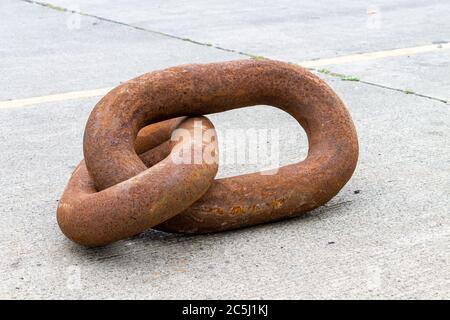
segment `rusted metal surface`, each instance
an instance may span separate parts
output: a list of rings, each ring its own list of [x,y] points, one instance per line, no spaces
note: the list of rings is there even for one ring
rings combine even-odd
[[[282,167],[273,175],[263,175],[256,173],[216,180],[206,174],[197,182],[207,189],[205,194],[198,193],[197,201],[175,213],[170,206],[164,207],[157,197],[148,197],[160,204],[165,218],[155,217],[155,211],[142,212],[143,219],[158,220],[162,223],[151,227],[165,231],[188,233],[201,233],[223,231],[293,217],[320,206],[335,196],[350,178],[356,166],[358,155],[358,144],[354,125],[343,103],[326,83],[305,69],[282,62],[266,60],[243,60],[237,61],[199,65],[185,65],[145,74],[120,85],[105,96],[92,111],[86,127],[84,139],[84,151],[86,166],[81,165],[76,171],[63,197],[69,203],[73,195],[66,192],[72,188],[79,190],[78,184],[85,186],[93,200],[99,194],[109,194],[116,206],[125,208],[123,218],[112,221],[110,212],[103,210],[97,223],[99,228],[105,228],[105,219],[112,223],[107,227],[125,230],[131,225],[135,226],[132,233],[142,230],[125,211],[142,204],[135,198],[126,198],[119,186],[135,177],[141,177],[160,164],[159,160],[168,152],[168,142],[161,142],[167,135],[145,135],[145,131],[141,131],[141,139],[150,141],[136,143],[136,136],[141,128],[152,123],[184,116],[198,116],[253,105],[269,105],[280,108],[293,116],[306,131],[309,143],[308,157],[302,162]],[[154,186],[166,185],[177,186],[189,192],[191,185],[180,185],[185,181],[170,170],[178,170],[174,167],[155,177],[149,176]],[[90,221],[95,213],[91,207],[103,208],[104,203],[92,200],[89,207],[81,203],[73,219],[65,224],[78,223],[70,229],[84,228],[85,224],[79,215]],[[165,133],[172,131],[175,122],[180,120],[175,119],[158,125]],[[136,150],[143,151],[153,147],[140,158]],[[150,165],[158,163],[148,170],[143,158]],[[142,195],[148,191],[141,188],[138,193]],[[95,233],[94,224],[90,232]],[[145,202],[151,207],[148,198]]]
[[[57,217],[59,225],[64,234],[74,241],[84,245],[93,246],[102,245],[134,235],[154,226],[170,218],[185,209],[204,194],[210,186],[218,170],[217,161],[209,163],[202,162],[198,163],[192,162],[188,164],[173,162],[172,152],[179,144],[191,151],[193,156],[196,152],[202,153],[207,147],[211,150],[217,149],[217,140],[201,141],[193,139],[189,141],[181,141],[169,144],[164,143],[148,152],[142,154],[143,163],[152,167],[143,172],[102,191],[98,192],[83,160],[78,166],[72,175],[60,200],[57,212]],[[201,131],[214,128],[207,118],[189,118],[181,123],[179,127],[192,132],[195,120],[201,120]]]
[[[139,154],[152,149],[156,147],[162,143],[170,140],[172,132],[177,128],[186,117],[177,118],[159,122],[151,125],[146,126],[139,131],[134,144],[135,153]]]

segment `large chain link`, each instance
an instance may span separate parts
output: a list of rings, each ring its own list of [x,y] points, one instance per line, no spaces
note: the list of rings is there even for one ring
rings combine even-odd
[[[282,62],[252,59],[220,63],[185,65],[145,74],[122,84],[111,91],[96,105],[89,118],[84,135],[84,159],[74,172],[61,198],[57,212],[58,223],[65,235],[78,243],[91,246],[102,245],[137,234],[149,228],[182,233],[207,233],[239,228],[296,216],[322,205],[334,197],[350,178],[356,166],[358,155],[358,143],[354,125],[343,103],[328,85],[308,70]],[[305,130],[308,137],[309,151],[306,159],[298,163],[281,167],[272,176],[256,173],[214,180],[217,170],[217,140],[213,125],[203,115],[254,105],[271,105],[291,114]],[[195,130],[201,130],[202,138],[170,141],[171,133],[178,128],[195,137]],[[191,151],[189,161],[175,161],[179,149]],[[210,157],[194,157],[206,154]]]

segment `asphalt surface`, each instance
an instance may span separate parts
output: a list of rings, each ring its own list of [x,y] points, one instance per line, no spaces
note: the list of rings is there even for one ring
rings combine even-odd
[[[51,1],[51,5],[21,0],[1,0],[0,6],[0,183],[2,190],[0,197],[0,298],[44,298],[48,299],[125,298],[169,299],[210,298],[305,298],[450,299],[450,147],[450,52],[446,43],[450,40],[450,4],[445,1],[377,1],[376,6],[368,1],[199,1],[180,2],[170,1]],[[354,176],[338,195],[326,205],[300,218],[236,231],[200,236],[175,235],[150,230],[138,236],[102,248],[88,249],[74,244],[61,234],[55,220],[57,202],[71,173],[82,157],[82,135],[88,114],[100,97],[74,98],[51,102],[38,102],[38,97],[70,92],[112,87],[142,73],[175,65],[250,58],[258,56],[297,63],[330,59],[330,63],[313,70],[335,90],[346,104],[356,125],[360,144],[360,159]],[[226,129],[261,128],[280,129],[280,165],[298,162],[306,156],[307,144],[304,132],[289,115],[269,106],[257,106],[209,116],[223,139]],[[219,178],[259,170],[253,164],[225,164],[220,165]],[[359,53],[386,52],[374,58],[356,61]],[[36,103],[20,106],[23,98],[36,98]],[[394,57],[388,53],[396,49],[406,49],[405,53]],[[422,46],[433,46],[430,52],[418,52]],[[350,57],[345,64],[333,58]],[[5,103],[19,101],[15,107]]]

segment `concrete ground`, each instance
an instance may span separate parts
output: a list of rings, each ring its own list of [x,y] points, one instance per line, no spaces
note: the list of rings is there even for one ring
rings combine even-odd
[[[305,298],[450,299],[450,146],[450,18],[450,3],[436,0],[312,1],[215,0],[161,1],[51,0],[49,5],[35,1],[1,0],[0,5],[0,183],[2,190],[0,197],[0,298],[43,298],[47,299],[128,298],[163,299],[188,298]],[[150,230],[136,237],[101,248],[87,249],[72,243],[61,234],[55,220],[57,202],[72,171],[82,157],[82,133],[89,113],[106,89],[140,74],[178,64],[244,59],[257,56],[278,59],[308,66],[334,88],[346,104],[357,127],[360,145],[360,159],[354,176],[339,194],[326,205],[300,218],[226,233],[197,236],[174,235]],[[307,148],[305,134],[290,116],[272,107],[258,106],[210,116],[219,132],[232,128],[280,128],[281,165],[304,159]],[[219,171],[220,177],[255,171],[254,167],[247,165],[222,165]]]

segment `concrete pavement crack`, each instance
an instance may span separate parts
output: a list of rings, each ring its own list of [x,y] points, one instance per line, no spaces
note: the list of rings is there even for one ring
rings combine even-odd
[[[264,59],[269,58],[233,49],[223,47],[209,43],[198,41],[159,31],[150,29],[115,20],[79,11],[72,10],[62,7],[54,5],[50,3],[32,0],[18,0],[25,2],[45,7],[56,11],[73,13],[92,18],[102,21],[115,24],[142,31],[170,38],[222,51],[233,53],[255,59]],[[437,101],[446,104],[450,104],[450,101],[411,91],[410,90],[397,88],[375,83],[369,81],[361,80],[358,78],[335,73],[329,71],[323,72],[324,69],[308,68],[310,70],[319,73],[323,73],[335,78],[339,78],[344,81],[353,81],[372,86],[388,90],[400,92],[406,94]],[[297,65],[297,63],[286,61],[286,62]]]
[[[67,12],[77,14],[88,17],[94,18],[98,20],[123,26],[142,31],[178,40],[219,50],[233,53],[253,58],[258,56],[236,50],[222,47],[214,45],[210,43],[202,42],[190,39],[155,30],[149,29],[142,27],[119,21],[83,12],[79,11],[72,10],[62,7],[54,5],[45,2],[30,0],[18,0],[25,2],[45,7],[54,10],[62,12]]]

